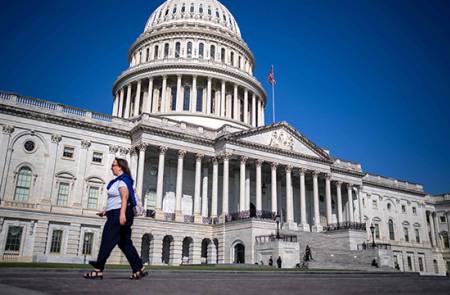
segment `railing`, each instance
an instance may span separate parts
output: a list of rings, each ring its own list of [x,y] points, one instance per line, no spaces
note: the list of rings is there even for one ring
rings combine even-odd
[[[259,244],[263,244],[278,240],[280,240],[286,242],[291,242],[295,243],[298,241],[296,235],[286,235],[280,234],[278,237],[274,234],[270,235],[266,235],[260,236],[255,237],[256,243]]]
[[[326,226],[324,226],[323,230],[328,232],[332,231],[345,230],[349,230],[366,231],[366,223],[350,222],[344,222],[340,223],[330,224]]]
[[[226,222],[228,222],[240,220],[257,219],[268,220],[275,220],[276,213],[269,211],[263,211],[252,210],[248,211],[244,211],[233,213],[230,214],[226,216]]]
[[[111,122],[112,122],[113,117],[108,115],[97,113],[92,113],[92,119],[100,121]]]
[[[184,215],[184,222],[187,223],[194,223],[194,216],[190,215]]]
[[[175,219],[175,213],[164,213],[165,219],[167,221],[174,221]]]
[[[373,244],[373,243],[368,241],[367,243],[358,244],[357,247],[358,250],[378,249],[389,250],[391,249],[391,244],[379,243],[377,243]]]

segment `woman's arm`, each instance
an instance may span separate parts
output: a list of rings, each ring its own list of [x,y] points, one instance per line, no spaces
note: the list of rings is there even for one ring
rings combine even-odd
[[[119,189],[121,197],[120,219],[120,225],[125,225],[126,221],[126,210],[128,202],[128,195],[129,195],[127,187],[120,187]]]

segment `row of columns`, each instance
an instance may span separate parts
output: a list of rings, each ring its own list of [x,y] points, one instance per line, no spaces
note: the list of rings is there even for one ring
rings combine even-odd
[[[213,170],[211,206],[211,212],[208,212],[208,167],[202,167],[203,155],[197,153],[195,167],[194,202],[194,221],[201,223],[202,217],[218,217],[218,191],[219,159],[215,157],[211,159]],[[245,212],[250,210],[250,174],[247,168],[248,157],[240,156],[239,196],[239,212]],[[183,150],[178,151],[176,188],[175,221],[184,222],[184,215],[182,214],[183,178],[184,160],[187,152]],[[167,147],[160,147],[157,179],[156,204],[156,215],[162,218],[162,206],[165,156],[167,151]],[[295,227],[293,201],[292,174],[294,166],[285,165],[286,179],[286,219],[288,226]],[[232,154],[224,153],[219,157],[223,161],[222,212],[223,217],[229,214],[229,167]],[[306,194],[305,175],[308,171],[303,168],[296,168],[300,177],[300,213],[301,218],[300,225],[304,230],[308,230],[309,226],[306,217]],[[313,182],[314,221],[313,231],[321,231],[319,203],[319,177],[321,173],[317,171],[311,171]],[[263,160],[256,159],[255,163],[256,185],[256,209],[257,215],[262,213],[262,197],[261,180]],[[272,191],[271,198],[272,212],[278,212],[277,203],[277,171],[279,164],[271,162],[271,183]],[[142,188],[146,146],[140,146],[139,151],[139,162],[137,176],[137,193],[142,194]],[[327,173],[325,178],[326,194],[326,216],[329,225],[332,219],[331,194],[331,175]],[[343,222],[341,182],[336,181],[337,195],[337,216],[338,222]],[[352,184],[347,184],[347,193],[349,197],[349,222],[355,222],[353,208],[353,188]]]
[[[427,213],[429,217],[429,222],[431,237],[431,241],[432,247],[437,248],[444,248],[444,246],[441,242],[441,240],[439,237],[439,223],[438,216],[436,212],[428,211]],[[446,216],[447,226],[447,230],[449,241],[450,244],[450,211],[446,211],[445,213],[444,211],[444,216]]]
[[[206,88],[206,102],[201,107],[203,113],[210,114],[235,120],[257,127],[264,125],[264,106],[263,102],[255,93],[251,93],[247,88],[243,88],[243,100],[239,95],[239,85],[233,83],[233,91],[231,101],[227,101],[227,81],[221,80],[219,103],[215,104],[215,112],[211,113],[212,100],[217,98],[212,98],[212,78],[208,76]],[[161,92],[158,97],[154,97],[155,81],[155,77],[152,76],[144,80],[138,80],[135,87],[136,91],[134,97],[132,97],[132,90],[135,84],[131,83],[118,90],[115,96],[113,107],[113,116],[122,117],[126,119],[132,116],[137,116],[141,113],[162,113],[170,111],[170,105],[167,93],[168,79],[168,75],[161,76]],[[196,112],[197,108],[197,86],[198,77],[192,74],[189,87],[191,88],[190,99],[190,112]],[[183,75],[177,75],[177,92],[176,103],[176,111],[179,112],[183,111],[184,97],[182,93],[184,86],[182,85]],[[142,98],[143,83],[148,80],[147,91],[147,96]],[[131,108],[131,100],[135,101],[133,111]],[[141,99],[143,99],[142,108],[140,113]],[[241,121],[241,113],[244,113],[243,118]],[[241,99],[243,102],[243,107],[241,107]],[[251,99],[251,105],[248,104]]]

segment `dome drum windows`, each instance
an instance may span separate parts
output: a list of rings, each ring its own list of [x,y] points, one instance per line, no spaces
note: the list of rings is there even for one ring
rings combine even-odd
[[[169,51],[170,47],[169,43],[166,43],[164,46],[164,58],[168,58],[169,56]]]
[[[192,42],[190,40],[187,44],[187,56],[188,58],[192,58],[193,46]]]
[[[202,59],[204,58],[204,43],[199,43],[199,47],[198,54],[199,58]]]
[[[176,42],[175,47],[175,58],[180,58],[181,54],[181,44],[180,42]]]

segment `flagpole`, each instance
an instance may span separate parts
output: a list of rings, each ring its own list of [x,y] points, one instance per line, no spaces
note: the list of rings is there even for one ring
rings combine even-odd
[[[273,122],[271,123],[275,123],[276,118],[275,115],[275,80],[274,67],[272,64],[272,68],[273,82],[271,83],[272,85],[272,112]]]

